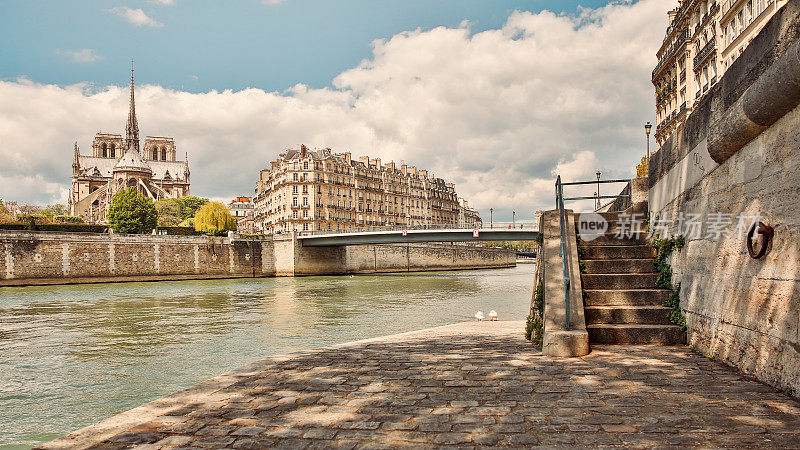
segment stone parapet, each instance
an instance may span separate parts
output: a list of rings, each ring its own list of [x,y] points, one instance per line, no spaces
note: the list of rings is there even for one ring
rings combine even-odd
[[[292,235],[263,238],[176,236],[0,231],[0,286],[128,281],[145,281],[222,278],[343,274],[511,267],[515,265],[515,254],[512,250],[440,244],[385,244],[306,248]]]

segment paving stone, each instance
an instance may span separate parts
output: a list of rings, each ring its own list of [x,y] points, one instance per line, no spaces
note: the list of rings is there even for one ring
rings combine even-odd
[[[265,360],[257,373],[251,371],[213,392],[170,405],[168,414],[148,416],[120,426],[115,437],[92,444],[97,448],[119,449],[136,447],[145,450],[183,446],[195,448],[471,448],[476,446],[509,447],[701,447],[800,448],[800,403],[715,361],[709,360],[684,347],[636,346],[593,346],[591,354],[581,359],[549,360],[521,337],[522,322],[478,322],[434,329]],[[489,359],[472,355],[492,355]]]

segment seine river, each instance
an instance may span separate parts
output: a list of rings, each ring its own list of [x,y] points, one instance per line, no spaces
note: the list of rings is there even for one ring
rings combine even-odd
[[[470,320],[477,311],[497,310],[500,320],[523,320],[529,309],[534,265],[523,264],[511,269],[333,277],[282,278],[107,284],[41,287],[0,288],[0,445],[26,448],[54,438],[243,365],[271,355]]]

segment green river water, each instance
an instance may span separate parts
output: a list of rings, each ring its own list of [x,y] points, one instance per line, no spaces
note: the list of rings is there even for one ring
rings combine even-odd
[[[534,265],[523,264],[509,269],[333,277],[278,278],[0,288],[0,447],[28,448],[256,360],[272,355],[470,320],[477,311],[497,310],[500,320],[524,320],[529,309]]]

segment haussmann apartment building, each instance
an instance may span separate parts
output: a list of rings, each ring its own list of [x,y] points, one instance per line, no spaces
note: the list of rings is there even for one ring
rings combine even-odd
[[[273,234],[295,231],[342,230],[370,227],[407,227],[440,226],[474,228],[481,225],[480,215],[457,197],[454,185],[423,170],[392,162],[382,165],[381,160],[362,157],[355,161],[349,153],[334,154],[330,149],[313,150],[301,145],[299,150],[287,150],[260,173],[260,178],[256,185],[254,199],[254,228],[256,233]]]
[[[657,124],[655,136],[658,148],[692,112],[692,106],[703,97],[733,63],[779,8],[786,4],[788,0],[738,0],[714,1],[685,0],[679,1],[676,8],[668,12],[669,23],[663,43],[657,52],[658,63],[651,75],[656,93]]]

